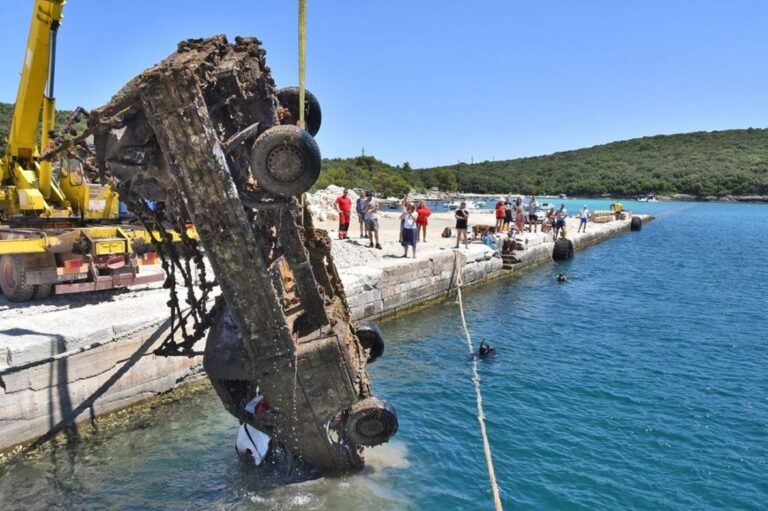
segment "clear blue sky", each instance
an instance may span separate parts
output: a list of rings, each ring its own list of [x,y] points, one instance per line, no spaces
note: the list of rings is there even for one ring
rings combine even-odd
[[[766,126],[768,118],[768,1],[762,0],[385,0],[308,0],[308,88],[318,96],[323,109],[323,126],[317,138],[325,157],[355,156],[364,151],[393,165],[408,161],[415,167],[536,155],[647,135]],[[173,51],[178,40],[219,34],[256,36],[264,42],[269,63],[278,86],[297,84],[297,0],[69,0],[60,34],[56,97],[60,108],[100,106],[128,79]],[[33,0],[0,0],[2,28],[0,101],[13,102]]]

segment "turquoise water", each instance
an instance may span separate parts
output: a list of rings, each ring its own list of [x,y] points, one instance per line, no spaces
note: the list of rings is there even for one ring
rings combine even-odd
[[[467,317],[475,343],[484,338],[498,347],[496,358],[480,364],[486,419],[505,509],[664,510],[766,509],[768,501],[768,314],[763,296],[768,277],[765,251],[768,205],[662,203],[642,206],[659,218],[638,232],[618,237],[577,253],[574,259],[561,265],[545,264],[522,275],[464,293]],[[209,391],[143,415],[132,428],[104,434],[0,471],[0,509],[493,509],[477,420],[470,361],[453,300],[381,325],[388,341],[385,356],[370,368],[376,393],[397,405],[401,426],[395,441],[368,454],[368,469],[361,475],[281,486],[289,474],[280,467],[265,474],[242,468],[234,455],[235,426]],[[571,283],[555,285],[554,274],[565,270]]]

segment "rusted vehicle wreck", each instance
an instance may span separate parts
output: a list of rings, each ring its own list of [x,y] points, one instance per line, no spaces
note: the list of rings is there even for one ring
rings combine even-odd
[[[116,182],[122,196],[137,201],[163,201],[170,214],[191,218],[222,291],[223,302],[211,310],[203,365],[225,407],[234,417],[269,435],[300,459],[326,474],[362,468],[362,447],[386,443],[395,433],[399,424],[393,407],[373,396],[365,366],[383,350],[380,331],[373,325],[356,325],[351,319],[345,296],[330,254],[330,239],[324,231],[314,229],[311,217],[298,198],[318,179],[321,156],[311,133],[292,124],[299,103],[296,95],[277,90],[265,61],[265,53],[257,39],[239,38],[231,45],[223,35],[207,39],[182,42],[174,54],[130,81],[108,104],[89,113],[89,130],[94,134],[100,170]],[[308,128],[311,132],[319,127],[319,109],[310,102]],[[270,407],[246,411],[246,404],[256,396],[264,396]]]

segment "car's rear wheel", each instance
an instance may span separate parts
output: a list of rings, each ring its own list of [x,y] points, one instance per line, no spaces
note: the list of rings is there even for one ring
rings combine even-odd
[[[260,135],[254,144],[251,153],[251,170],[259,185],[267,191],[280,196],[289,197],[298,195],[310,189],[319,176],[321,163],[320,150],[313,138],[307,131],[292,125],[285,125],[272,127]]]
[[[369,397],[354,404],[350,409],[345,427],[347,438],[356,445],[375,446],[387,442],[396,432],[399,425],[395,409],[385,401],[374,397]]]
[[[384,344],[383,335],[376,324],[364,322],[366,323],[359,323],[355,329],[355,333],[363,348],[368,352],[367,363],[370,364],[374,362],[384,354]]]
[[[278,90],[276,94],[279,103],[282,108],[280,119],[281,124],[286,125],[296,125],[299,120],[299,87],[286,87]],[[305,89],[305,119],[306,129],[313,137],[318,133],[321,125],[322,115],[319,102],[315,96],[309,91]]]

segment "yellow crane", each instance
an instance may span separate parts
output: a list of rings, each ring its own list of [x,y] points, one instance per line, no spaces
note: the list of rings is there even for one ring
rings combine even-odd
[[[163,279],[162,274],[138,275],[140,264],[156,262],[156,254],[149,249],[147,232],[118,225],[119,196],[109,185],[90,182],[81,165],[62,157],[58,179],[54,179],[52,162],[40,159],[40,155],[50,143],[54,127],[55,111],[54,85],[57,34],[63,17],[64,0],[35,0],[22,67],[20,81],[6,151],[0,158],[0,255],[0,289],[9,300],[20,301],[45,297],[54,292],[58,294],[124,287]],[[37,138],[38,127],[41,133],[39,144]]]

